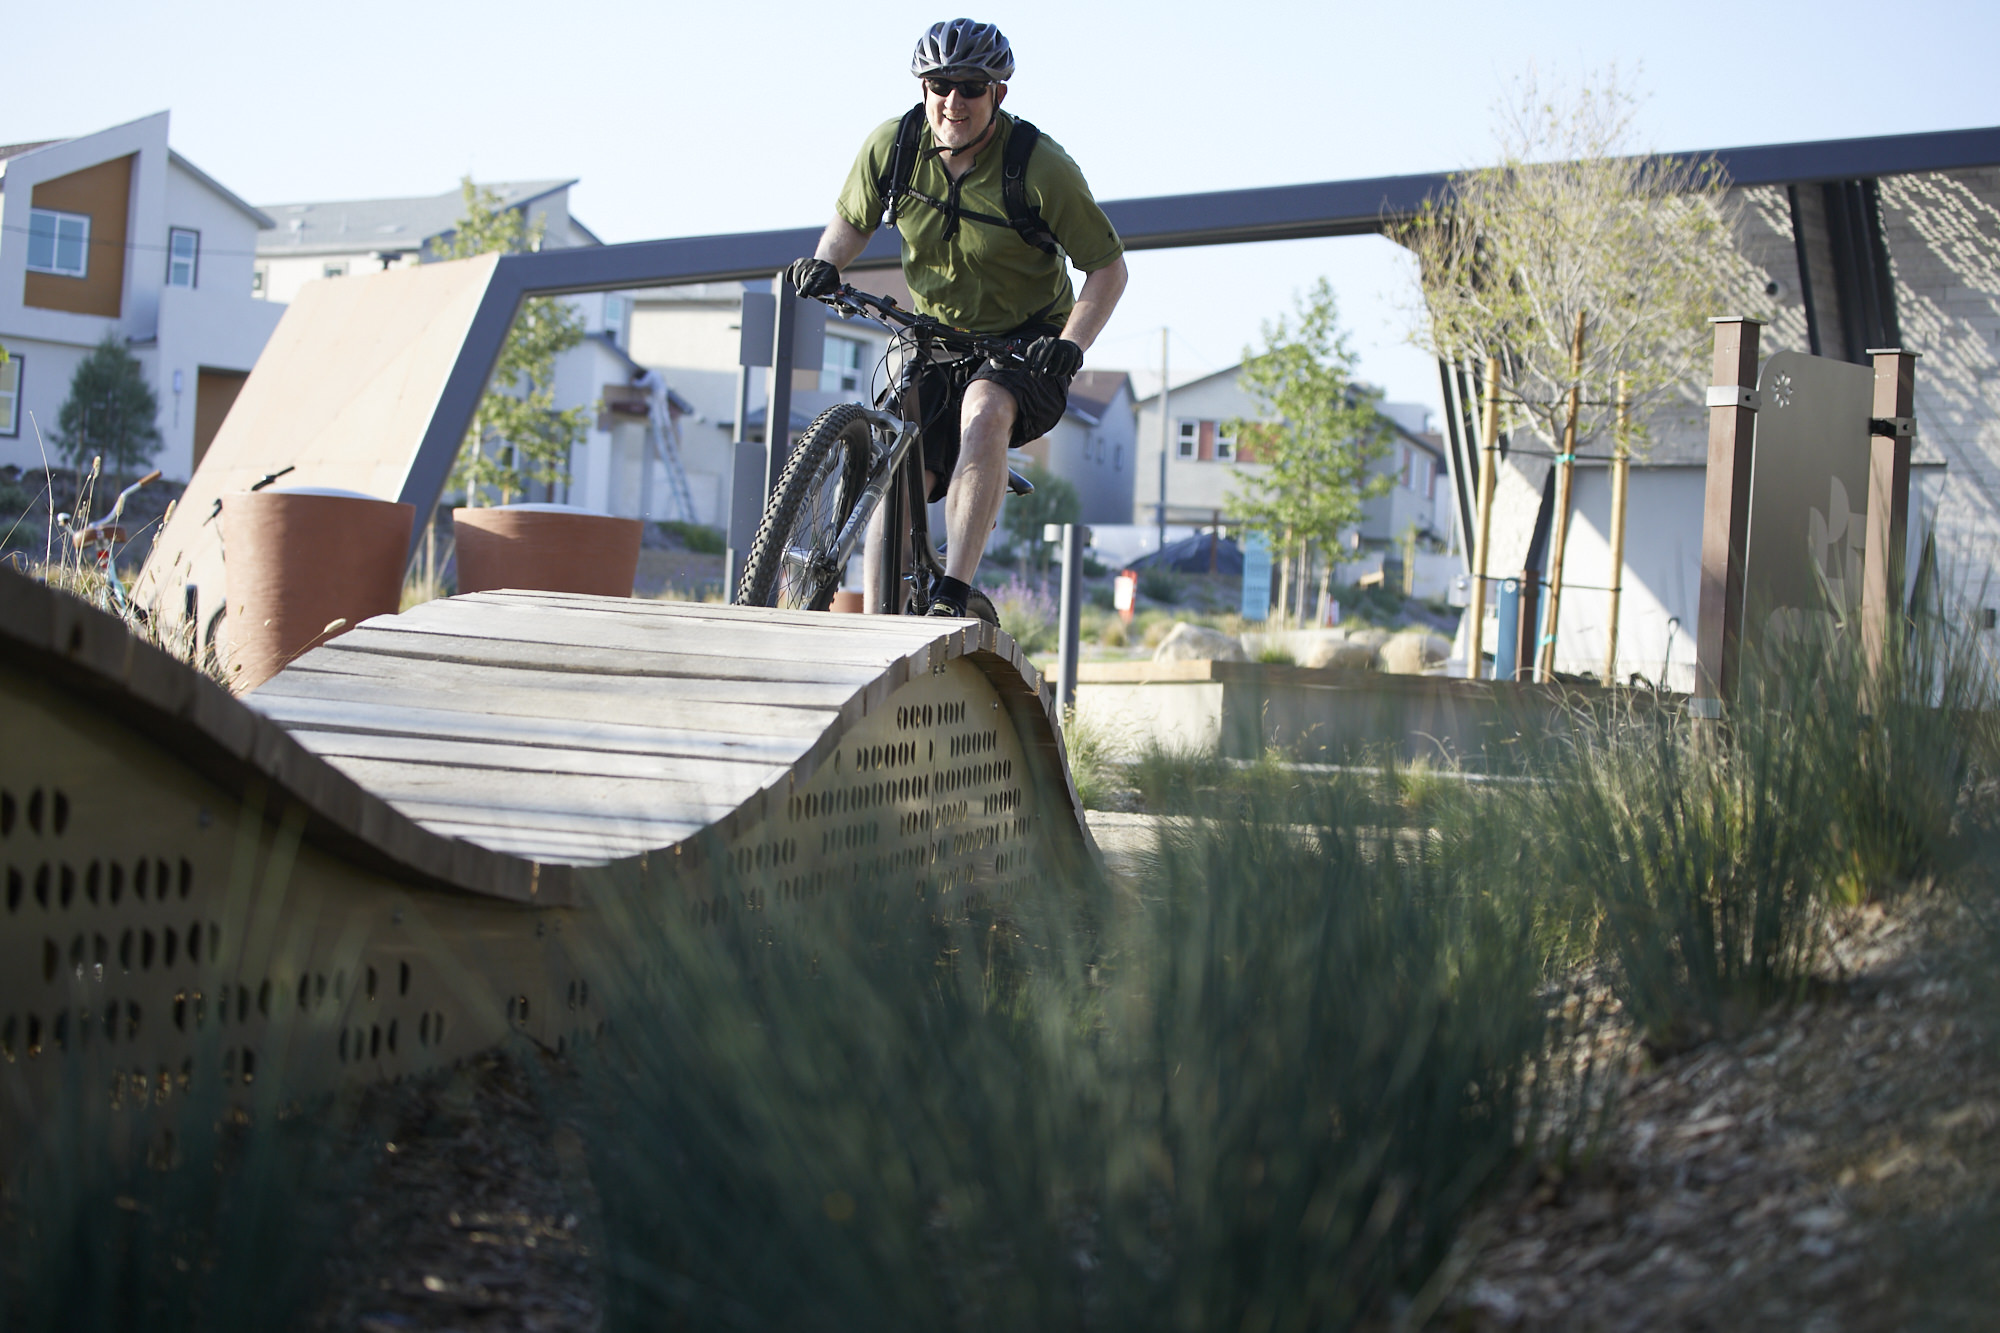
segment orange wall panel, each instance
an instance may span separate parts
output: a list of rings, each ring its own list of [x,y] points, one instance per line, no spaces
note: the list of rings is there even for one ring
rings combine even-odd
[[[27,306],[115,318],[121,314],[132,171],[136,161],[136,153],[36,184],[32,193],[32,207],[86,215],[91,217],[86,275],[79,278],[32,272],[26,274],[23,301]]]

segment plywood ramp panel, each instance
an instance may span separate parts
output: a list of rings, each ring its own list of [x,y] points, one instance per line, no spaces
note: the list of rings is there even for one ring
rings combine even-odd
[[[220,495],[248,490],[265,476],[293,468],[277,485],[337,488],[397,501],[449,375],[498,263],[497,254],[310,283],[289,306],[152,551],[139,583],[141,596],[179,622],[185,583],[197,583],[204,622],[222,607],[225,588],[219,525],[208,520]]]

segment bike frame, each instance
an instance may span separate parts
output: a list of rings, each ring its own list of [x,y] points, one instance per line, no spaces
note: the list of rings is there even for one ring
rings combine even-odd
[[[889,520],[881,533],[877,585],[866,592],[872,611],[883,614],[924,613],[945,570],[930,537],[921,451],[916,447],[921,435],[920,375],[913,368],[929,362],[934,347],[950,344],[949,330],[896,308],[894,303],[844,287],[827,302],[883,324],[900,324],[912,346],[897,416],[873,407],[861,410],[876,435],[876,453],[868,481],[833,546],[833,563],[842,570],[860,544],[878,508],[887,499]],[[962,334],[957,337],[968,345],[957,350],[992,356],[985,339]]]

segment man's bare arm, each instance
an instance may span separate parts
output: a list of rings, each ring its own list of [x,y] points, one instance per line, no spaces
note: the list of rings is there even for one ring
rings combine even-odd
[[[830,263],[844,272],[848,265],[863,252],[872,233],[861,231],[836,213],[823,233],[815,253],[815,257]]]
[[[1062,338],[1085,350],[1091,346],[1111,316],[1127,285],[1129,274],[1124,258],[1120,257],[1088,275],[1065,325]]]

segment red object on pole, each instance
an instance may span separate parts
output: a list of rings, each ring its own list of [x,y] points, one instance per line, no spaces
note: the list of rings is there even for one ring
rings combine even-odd
[[[1113,591],[1114,607],[1124,622],[1129,624],[1134,618],[1138,577],[1137,571],[1128,568],[1120,572],[1115,578]]]

